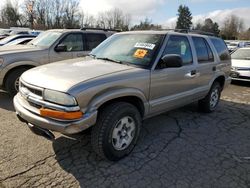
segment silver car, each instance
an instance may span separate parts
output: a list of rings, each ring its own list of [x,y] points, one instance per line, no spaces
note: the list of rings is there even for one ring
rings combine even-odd
[[[24,73],[20,79],[20,89],[14,100],[14,104],[18,118],[29,126],[32,131],[49,139],[54,139],[53,131],[69,134],[78,133],[93,126],[91,140],[95,153],[110,160],[118,160],[131,152],[137,141],[141,128],[142,120],[181,106],[197,101],[201,110],[205,112],[211,112],[215,110],[219,102],[221,91],[230,81],[229,75],[231,67],[231,61],[229,53],[224,41],[219,38],[197,34],[161,31],[127,32],[113,35],[92,51],[89,57],[58,62],[35,68]]]
[[[0,48],[0,87],[6,91],[13,96],[17,93],[18,89],[19,78],[22,73],[31,68],[50,63],[58,61],[63,60],[86,56],[89,52],[108,37],[112,35],[115,32],[106,30],[82,29],[62,29],[58,30],[49,30],[40,34],[40,35],[26,45],[16,46],[5,46]],[[21,35],[24,37],[26,35]]]
[[[232,59],[232,63],[231,76],[233,80],[248,81],[250,81],[250,48],[242,48],[235,51],[235,52],[231,54]]]

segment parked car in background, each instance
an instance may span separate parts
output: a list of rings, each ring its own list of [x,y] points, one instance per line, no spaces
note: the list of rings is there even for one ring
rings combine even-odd
[[[5,38],[11,34],[9,33],[13,30],[7,29],[0,29],[0,40]]]
[[[221,91],[230,83],[231,58],[224,41],[220,38],[191,33],[185,33],[162,31],[136,32],[126,32],[114,35],[102,43],[90,53],[91,57],[63,61],[39,67],[27,71],[20,77],[20,89],[14,100],[14,104],[18,117],[22,122],[26,122],[33,132],[50,139],[54,138],[52,131],[68,134],[78,133],[92,126],[91,140],[94,151],[102,157],[111,160],[118,160],[130,153],[136,144],[141,130],[142,120],[181,106],[197,101],[201,110],[205,112],[213,112],[219,103]]]
[[[229,42],[229,44],[227,46],[229,50],[230,54],[231,53],[235,51],[239,48],[241,48],[246,47],[246,43],[242,41],[234,41],[232,42],[233,41]]]
[[[43,32],[44,31],[38,30],[33,30],[28,32],[30,33],[28,34],[31,34],[35,36],[37,36]]]
[[[6,45],[7,44],[18,39],[24,38],[28,38],[26,37],[31,38],[35,38],[35,36],[34,35],[26,34],[22,34],[20,35],[12,35],[5,38],[1,40],[0,41],[0,46]],[[0,49],[0,53],[2,50],[3,49]]]
[[[22,45],[26,44],[35,38],[33,37],[29,37],[25,38],[20,38],[10,42],[4,45],[5,46],[19,45],[23,44]],[[1,47],[0,50],[1,52]]]
[[[22,30],[18,29],[16,30],[12,30],[10,33],[10,35],[26,35],[31,34],[29,32],[31,31],[27,30]]]
[[[250,81],[250,48],[248,47],[246,48],[242,48],[237,50],[233,53],[231,54],[232,62],[231,74],[230,74],[233,80]]]
[[[6,90],[9,94],[14,95],[18,90],[19,78],[22,73],[27,70],[34,67],[52,62],[86,56],[91,50],[97,46],[108,37],[114,33],[113,31],[101,30],[93,30],[84,29],[86,30],[72,29],[61,29],[59,30],[50,30],[42,33],[26,45],[7,46],[0,49],[0,87]]]

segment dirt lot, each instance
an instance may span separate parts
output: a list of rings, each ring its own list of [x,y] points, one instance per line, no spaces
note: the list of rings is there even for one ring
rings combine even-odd
[[[219,187],[250,188],[250,83],[237,83],[236,85],[232,85],[223,92],[222,100],[217,111],[211,114],[198,113],[196,104],[192,104],[145,121],[139,143],[131,155],[116,163],[101,160],[93,153],[89,143],[89,133],[68,137],[56,134],[57,138],[53,143],[42,138],[32,134],[26,126],[18,121],[13,110],[11,99],[4,92],[0,91],[0,187],[116,187]]]

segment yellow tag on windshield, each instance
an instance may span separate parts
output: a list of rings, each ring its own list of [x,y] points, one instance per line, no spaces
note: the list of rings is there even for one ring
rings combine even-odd
[[[149,50],[141,49],[137,49],[134,54],[133,57],[138,58],[144,58],[146,55],[148,51]]]

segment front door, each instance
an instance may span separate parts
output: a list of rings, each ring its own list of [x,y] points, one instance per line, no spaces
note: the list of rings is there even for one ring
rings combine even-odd
[[[82,33],[73,33],[66,35],[58,44],[58,45],[62,44],[66,46],[66,47],[65,51],[61,52],[56,52],[55,49],[50,49],[50,55],[49,53],[50,61],[51,62],[59,61],[63,60],[75,58],[77,57],[77,54],[81,54],[79,56],[84,52],[83,40],[83,36]]]
[[[180,35],[171,35],[168,40],[167,44],[162,56],[170,54],[175,54],[180,55],[183,61],[183,66],[176,68],[169,68],[159,69],[156,65],[156,70],[152,70],[151,77],[150,102],[151,110],[150,108],[151,113],[158,113],[162,111],[170,109],[192,102],[194,99],[193,94],[196,88],[196,83],[199,75],[196,72],[196,66],[193,61],[192,52],[189,41],[188,37]]]

